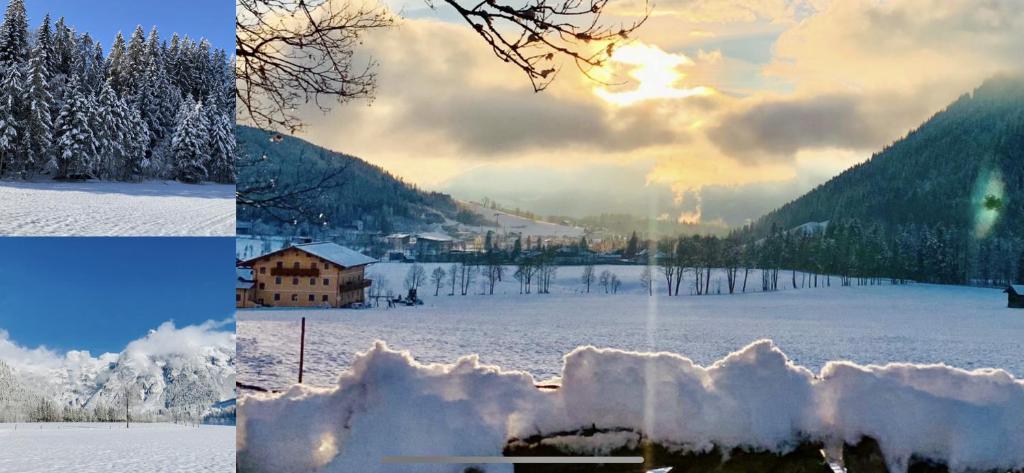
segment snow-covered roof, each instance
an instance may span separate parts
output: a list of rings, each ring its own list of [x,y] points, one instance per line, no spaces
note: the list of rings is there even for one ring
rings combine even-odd
[[[236,268],[236,276],[238,280],[243,281],[254,281],[253,274],[253,270],[250,268]]]
[[[254,283],[250,281],[245,281],[240,280],[236,281],[236,289],[251,289],[254,285]]]
[[[417,239],[420,239],[432,241],[439,241],[444,242],[449,241],[453,241],[454,239],[447,235],[439,233],[431,232],[425,233],[420,233],[416,235]]]
[[[376,263],[377,260],[359,252],[331,242],[318,242],[313,243],[294,245],[294,248],[301,250],[319,257],[323,259],[344,267],[352,267],[365,265]]]
[[[1024,295],[1024,284],[1012,284],[1014,285],[1010,285],[1010,287],[1015,293],[1020,295]]]
[[[297,244],[290,247],[286,247],[253,258],[245,262],[246,264],[292,248],[298,249],[338,265],[346,268],[371,264],[376,263],[377,260],[359,252],[331,242],[316,242],[312,243]]]

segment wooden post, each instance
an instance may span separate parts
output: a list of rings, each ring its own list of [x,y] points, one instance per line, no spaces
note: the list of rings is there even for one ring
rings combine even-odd
[[[303,377],[304,351],[304,347],[305,329],[306,321],[305,317],[302,317],[301,322],[300,349],[299,370],[299,374],[298,381],[301,385]]]

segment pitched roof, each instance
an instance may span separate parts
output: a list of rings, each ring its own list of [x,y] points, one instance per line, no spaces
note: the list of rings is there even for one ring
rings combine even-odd
[[[417,239],[421,239],[430,241],[434,241],[445,242],[454,241],[454,239],[447,235],[439,233],[433,232],[427,232],[425,233],[420,233],[416,235]]]
[[[1009,286],[1008,290],[1011,289],[1017,294],[1020,295],[1024,295],[1024,285],[1020,284],[1014,284]]]
[[[346,268],[366,265],[378,262],[377,260],[356,251],[331,242],[317,242],[315,243],[298,244],[290,247],[280,249],[254,258],[250,261],[261,259],[273,254],[293,248],[306,252],[330,262]]]

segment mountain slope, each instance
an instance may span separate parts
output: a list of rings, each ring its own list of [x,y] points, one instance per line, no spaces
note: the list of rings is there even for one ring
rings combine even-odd
[[[106,354],[93,358],[85,352],[69,352],[58,366],[41,367],[28,365],[18,369],[0,361],[0,420],[32,420],[41,402],[48,401],[59,416],[66,407],[79,412],[83,411],[102,416],[111,407],[122,413],[126,395],[134,415],[150,415],[165,418],[196,418],[216,410],[215,404],[234,399],[235,367],[235,353],[233,343],[194,349],[147,353],[130,347],[119,354]]]
[[[866,223],[878,223],[890,230],[901,224],[944,225],[958,231],[982,230],[977,236],[1019,237],[1024,235],[1024,76],[1000,76],[987,81],[971,93],[963,96],[906,136],[872,156],[870,160],[849,169],[801,197],[766,215],[753,224],[752,229],[757,236],[764,236],[773,228],[792,228],[808,222],[856,219]],[[989,213],[996,217],[992,222],[979,221]]]
[[[361,220],[368,229],[389,233],[395,228],[409,229],[422,225],[442,223],[447,219],[455,219],[458,213],[457,203],[449,196],[442,193],[422,191],[402,181],[379,167],[355,157],[329,150],[300,139],[246,126],[237,126],[236,135],[242,154],[250,159],[238,169],[239,188],[244,189],[274,178],[279,189],[300,183],[314,183],[331,170],[344,169],[340,187],[327,189],[313,202],[305,202],[314,207],[309,212],[288,214],[289,220],[293,218],[312,227],[322,226],[318,219],[328,222],[330,226],[340,226]],[[269,215],[263,210],[240,205],[237,214],[240,221],[262,221],[267,224],[277,224],[281,219]]]

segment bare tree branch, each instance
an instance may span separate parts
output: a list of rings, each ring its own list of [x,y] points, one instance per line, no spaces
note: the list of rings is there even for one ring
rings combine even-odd
[[[311,102],[324,111],[330,110],[325,101],[344,103],[357,99],[372,99],[376,83],[375,62],[371,59],[365,64],[354,64],[355,49],[362,44],[362,36],[370,31],[391,27],[395,20],[384,7],[359,6],[344,0],[237,0],[236,41],[236,72],[239,121],[270,129],[285,129],[293,133],[303,127],[297,108]],[[604,66],[614,50],[647,20],[649,8],[634,22],[606,25],[602,18],[609,0],[442,0],[445,4],[454,9],[490,47],[498,59],[516,66],[526,74],[535,91],[542,91],[555,79],[559,62],[567,59],[592,80],[597,80],[590,73],[592,69]],[[435,0],[423,0],[433,8]]]
[[[329,0],[237,0],[236,31],[236,96],[240,105],[238,118],[264,128],[277,129],[283,128],[294,133],[303,125],[297,114],[298,107],[312,102],[326,112],[329,108],[322,101],[327,98],[342,104],[355,99],[372,99],[376,80],[375,63],[371,60],[364,65],[354,64],[354,55],[363,35],[369,31],[393,26],[393,17],[382,7],[367,7]]]

